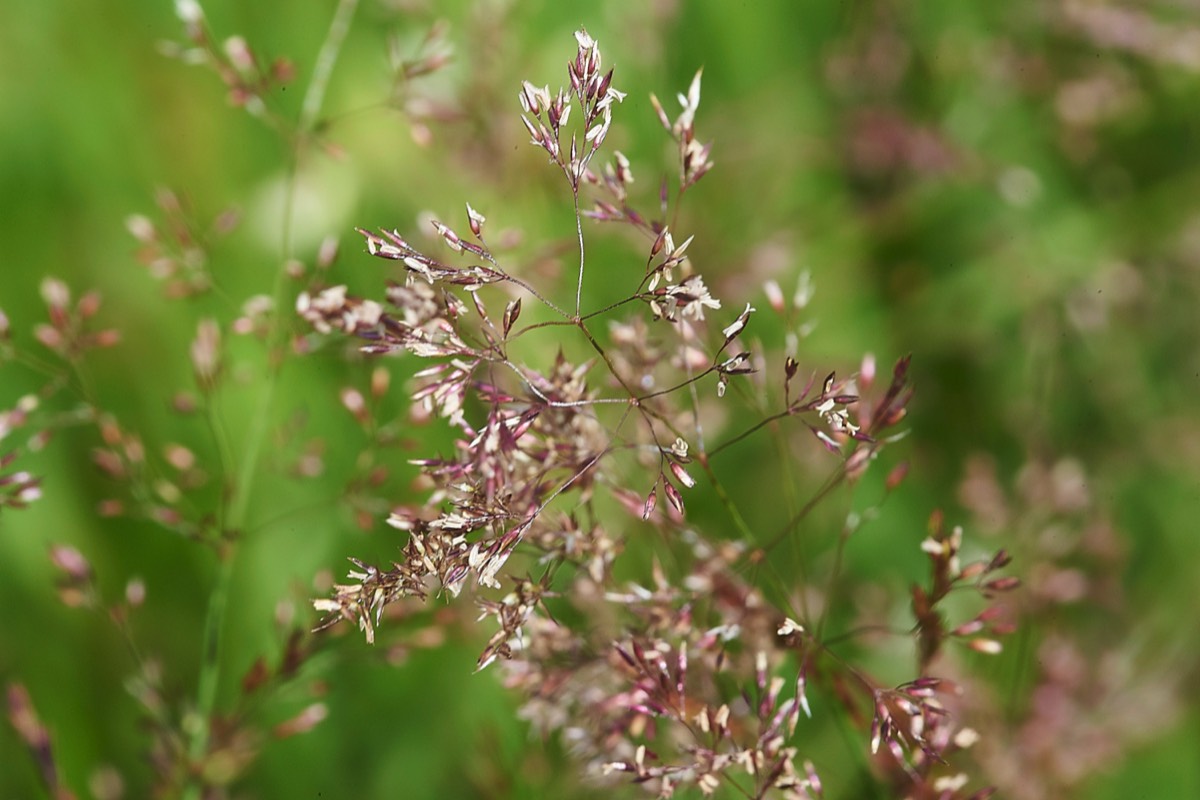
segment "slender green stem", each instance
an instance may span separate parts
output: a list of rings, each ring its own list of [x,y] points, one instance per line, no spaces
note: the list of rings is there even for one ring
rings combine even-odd
[[[206,615],[201,663],[197,686],[196,713],[188,746],[188,755],[190,763],[197,764],[202,760],[208,747],[212,712],[215,706],[220,674],[220,656],[221,630],[223,626],[234,562],[232,548],[225,545],[218,545],[218,568]],[[192,782],[184,796],[188,798],[198,798],[201,794],[201,786]]]
[[[234,468],[235,460],[233,451],[226,431],[218,413],[211,394],[206,394],[204,401],[204,412],[210,435],[216,444],[220,469],[223,476],[235,476]],[[224,501],[219,507],[217,520],[218,530],[224,530],[226,521],[223,515],[227,510]],[[225,486],[222,492],[227,492],[233,487]]]
[[[313,74],[306,92],[299,121],[299,129],[301,133],[311,132],[314,128],[323,103],[329,79],[350,26],[358,4],[357,0],[341,0],[338,6],[314,66]]]
[[[272,294],[275,310],[267,340],[267,367],[263,387],[247,434],[245,448],[232,485],[222,500],[222,518],[217,546],[218,565],[205,622],[200,670],[197,686],[195,722],[188,743],[188,756],[193,765],[200,762],[208,749],[221,672],[221,642],[234,568],[237,540],[245,529],[252,490],[267,433],[282,364],[286,333],[282,302],[286,281],[282,266],[276,273]],[[316,125],[329,79],[357,7],[357,0],[341,0],[318,56],[302,108],[289,166],[288,185],[282,222],[282,263],[286,264],[291,255],[295,189],[301,148]],[[183,795],[188,800],[198,800],[203,792],[202,778],[191,777]]]

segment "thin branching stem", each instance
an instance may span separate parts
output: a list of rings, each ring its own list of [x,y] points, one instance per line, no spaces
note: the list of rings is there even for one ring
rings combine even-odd
[[[702,372],[691,376],[684,380],[668,388],[666,388],[637,397],[639,402],[643,402],[652,398],[666,395],[687,387],[693,387],[697,382],[713,372],[717,369],[716,365],[711,365]]]
[[[548,322],[542,324],[574,324],[570,314],[552,301],[544,296],[535,288],[527,282],[509,274],[505,273],[505,280],[518,286],[529,293],[546,306],[564,318],[564,321],[558,322]]]
[[[598,310],[590,312],[580,317],[581,321],[586,321],[596,317],[605,315],[631,302],[635,302],[642,298],[636,294],[627,298],[610,304]]]
[[[708,451],[710,456],[714,456],[722,451],[735,444],[752,435],[763,428],[778,420],[793,416],[796,412],[790,409],[777,413],[767,417],[738,434],[726,440],[712,449]]]
[[[607,353],[597,340],[583,323],[579,321],[578,326],[591,345],[604,361],[610,373],[628,394],[630,405],[635,406],[646,422],[652,437],[661,449],[661,443],[658,439],[648,413],[648,409],[636,400],[637,394],[615,367]]]

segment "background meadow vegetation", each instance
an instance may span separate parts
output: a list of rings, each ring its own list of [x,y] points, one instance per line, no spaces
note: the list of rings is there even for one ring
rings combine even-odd
[[[248,296],[270,292],[286,256],[311,264],[327,236],[342,245],[328,281],[374,297],[384,274],[352,227],[416,229],[427,214],[460,224],[466,200],[509,236],[513,262],[571,292],[574,224],[567,195],[518,121],[520,80],[560,85],[580,24],[599,41],[627,99],[617,108],[609,144],[629,155],[645,205],[674,157],[647,98],[672,99],[703,66],[703,97],[696,124],[717,165],[683,205],[693,258],[732,316],[747,301],[766,311],[763,282],[775,278],[789,296],[806,270],[815,292],[800,318],[757,314],[753,335],[778,343],[803,328],[797,352],[803,371],[851,373],[870,351],[882,368],[912,353],[909,436],[884,457],[912,464],[906,483],[848,542],[847,571],[901,592],[927,569],[918,546],[935,507],[982,549],[1008,548],[1023,582],[1020,626],[999,657],[970,656],[995,736],[980,773],[1014,797],[1200,797],[1199,672],[1200,474],[1200,8],[1188,2],[908,3],[551,2],[362,0],[334,69],[312,145],[294,162],[286,138],[231,103],[212,71],[163,56],[161,42],[184,40],[170,2],[0,3],[0,301],[16,348],[53,363],[31,334],[47,318],[39,287],[48,275],[104,296],[97,327],[120,329],[120,344],[89,354],[83,374],[92,398],[155,448],[181,443],[205,466],[222,459],[204,414],[177,414],[171,398],[195,390],[189,349],[201,318],[233,319]],[[0,681],[24,685],[49,732],[65,783],[82,796],[101,793],[115,770],[131,798],[150,792],[143,711],[127,689],[140,657],[162,663],[162,693],[173,708],[195,697],[208,601],[218,570],[213,551],[144,519],[98,516],[97,505],[120,492],[95,466],[96,426],[70,420],[83,376],[53,401],[54,435],[36,452],[18,428],[0,446],[23,454],[13,467],[42,476],[42,497],[25,509],[0,508]],[[583,796],[559,743],[533,740],[492,673],[472,674],[485,632],[448,625],[443,639],[367,647],[357,635],[329,638],[296,678],[245,710],[267,732],[320,697],[329,715],[310,733],[262,741],[259,756],[234,786],[235,797],[472,797]],[[394,424],[392,446],[378,449],[337,399],[344,386],[368,387],[373,366],[321,352],[287,361],[267,405],[270,415],[229,590],[216,708],[233,705],[256,658],[279,659],[289,625],[312,627],[314,575],[342,575],[348,554],[382,562],[397,553],[378,495],[414,502],[412,458],[448,439],[438,426],[409,427],[403,390],[383,395],[373,411]],[[241,34],[262,57],[288,56],[297,75],[270,92],[270,108],[295,120],[337,4],[209,1],[202,5],[218,38]],[[133,213],[162,221],[155,198],[165,186],[206,226],[233,207],[240,219],[228,234],[204,231],[216,291],[172,300],[142,263],[125,221]],[[830,469],[815,441],[797,436],[797,460],[782,477],[769,438],[745,443],[720,469],[731,494],[747,498],[752,525],[779,519],[785,479],[805,498]],[[134,576],[145,582],[146,603],[129,618],[137,655],[102,612],[64,606],[48,551],[58,543],[76,547],[91,561],[101,596],[114,603]],[[268,367],[250,336],[227,341],[227,376],[214,410],[235,450],[253,436]],[[618,229],[588,229],[591,299],[620,298],[610,274],[641,269],[643,248]],[[828,797],[875,796],[864,764],[836,737],[818,751]],[[0,725],[0,797],[41,797],[37,768],[11,724]],[[848,515],[879,502],[885,469],[825,502],[812,525],[836,531]],[[28,361],[0,360],[0,411],[45,383]],[[395,80],[388,47],[411,59],[446,53],[446,67],[408,81]],[[324,472],[305,482],[288,475],[303,456],[319,457]],[[888,674],[888,651],[874,651],[871,669]],[[212,482],[196,490],[200,506],[222,490]],[[844,599],[847,610],[872,606],[868,593]],[[691,514],[719,513],[693,493]],[[445,33],[432,47],[421,44],[433,25]],[[413,367],[397,363],[394,388]]]

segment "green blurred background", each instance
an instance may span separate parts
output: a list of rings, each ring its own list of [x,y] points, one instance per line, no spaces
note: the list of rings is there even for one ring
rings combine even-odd
[[[1169,0],[1142,3],[654,2],[361,2],[330,84],[322,133],[341,155],[311,151],[300,161],[293,253],[310,261],[322,236],[336,236],[344,246],[332,279],[377,294],[381,269],[364,255],[352,226],[415,228],[423,211],[458,222],[464,200],[528,242],[570,242],[573,226],[561,184],[525,140],[515,95],[522,79],[559,86],[580,24],[597,38],[626,98],[608,142],[630,156],[644,204],[653,208],[659,171],[674,158],[647,99],[654,91],[673,114],[673,97],[704,67],[698,134],[714,143],[715,170],[689,195],[683,226],[698,235],[689,254],[730,310],[752,301],[763,310],[762,281],[776,277],[789,295],[804,268],[817,286],[799,356],[807,369],[852,371],[867,350],[885,367],[904,353],[914,354],[909,482],[851,549],[863,571],[896,561],[892,540],[918,541],[931,508],[972,529],[981,507],[961,485],[973,462],[1015,496],[1059,468],[1082,472],[1088,508],[1075,514],[1014,501],[985,544],[1015,550],[1019,576],[1054,558],[1053,531],[1108,524],[1116,554],[1082,600],[1053,606],[994,667],[1012,705],[1006,722],[1025,718],[1047,639],[1071,636],[1085,659],[1111,658],[1118,666],[1096,678],[1096,713],[1116,713],[1121,744],[1068,787],[1075,797],[1200,797],[1200,716],[1184,702],[1198,691],[1200,542],[1194,520],[1200,505],[1200,115],[1200,8]],[[122,344],[96,354],[89,367],[101,403],[152,443],[179,442],[211,456],[204,424],[171,414],[169,398],[192,381],[187,351],[200,317],[232,318],[245,297],[270,291],[283,256],[278,195],[289,165],[288,148],[267,125],[230,106],[213,72],[163,57],[158,43],[183,38],[169,2],[17,2],[0,2],[0,301],[19,345],[36,350],[29,330],[46,316],[37,287],[48,274],[103,293],[102,324],[121,328]],[[66,428],[19,466],[44,476],[44,497],[26,511],[0,511],[0,680],[25,684],[51,733],[67,782],[83,796],[97,767],[116,767],[131,798],[150,790],[136,705],[122,687],[134,664],[120,637],[94,614],[60,604],[47,551],[52,542],[76,545],[93,563],[103,595],[116,600],[131,575],[144,578],[149,598],[133,624],[143,651],[164,663],[166,691],[177,701],[193,696],[214,559],[211,552],[144,522],[96,518],[94,506],[114,491],[91,465],[94,430]],[[323,652],[311,678],[324,680],[329,718],[312,733],[269,743],[235,792],[242,797],[554,797],[576,792],[555,747],[531,741],[492,675],[472,676],[478,639],[453,633],[444,649],[414,650],[399,668],[349,635]],[[289,362],[271,414],[275,426],[299,410],[326,445],[326,476],[314,487],[274,476],[268,454],[248,514],[255,527],[236,559],[220,698],[227,703],[255,657],[281,651],[273,616],[283,600],[305,616],[314,573],[341,570],[346,555],[388,559],[395,547],[386,528],[364,535],[338,494],[355,472],[363,434],[336,401],[341,385],[364,386],[369,366],[319,357]],[[176,189],[203,221],[232,205],[243,212],[241,225],[211,250],[220,293],[169,303],[136,257],[124,220],[132,213],[153,215],[157,187]],[[336,4],[214,1],[203,4],[216,35],[242,34],[260,55],[291,57],[298,76],[270,98],[280,115],[294,119]],[[454,60],[390,105],[389,36],[410,54],[435,21],[445,20]],[[220,400],[235,443],[248,427],[262,355],[237,345],[238,381]],[[0,797],[39,797],[36,771],[10,726],[0,726]],[[20,365],[0,364],[0,410],[40,384]],[[628,238],[599,231],[592,257],[601,264],[631,258]],[[294,715],[308,700],[285,692],[256,711],[268,726]],[[1163,704],[1129,704],[1148,684],[1161,687]],[[784,325],[760,314],[762,337],[783,337]],[[401,493],[414,473],[399,466],[393,480]],[[529,262],[541,257],[532,243],[516,250]],[[18,431],[0,449],[25,448]]]

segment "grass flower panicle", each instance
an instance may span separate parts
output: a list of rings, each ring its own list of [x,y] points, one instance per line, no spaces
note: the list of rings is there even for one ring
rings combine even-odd
[[[565,179],[576,212],[579,267],[575,309],[555,303],[553,287],[535,287],[502,262],[483,241],[484,216],[467,203],[468,238],[436,220],[433,231],[455,260],[426,253],[397,231],[360,229],[368,254],[401,265],[405,280],[389,287],[383,304],[349,296],[339,285],[301,296],[296,309],[319,333],[357,335],[364,354],[405,354],[433,362],[413,374],[410,399],[456,431],[450,454],[413,460],[430,491],[423,506],[396,508],[388,522],[408,537],[395,564],[373,567],[354,559],[348,582],[313,603],[327,627],[348,619],[375,642],[388,606],[412,598],[470,595],[495,630],[478,657],[477,670],[498,666],[526,699],[523,715],[542,731],[562,730],[596,776],[624,774],[666,796],[689,784],[706,794],[749,780],[751,796],[820,797],[823,788],[815,768],[794,743],[798,726],[814,714],[808,698],[814,686],[830,689],[852,718],[873,707],[868,748],[909,778],[909,790],[963,798],[967,781],[942,770],[960,730],[936,695],[951,685],[927,674],[944,638],[959,638],[981,653],[1006,630],[990,609],[949,630],[937,607],[955,585],[971,583],[987,598],[1016,585],[988,577],[1008,562],[1006,554],[960,569],[961,530],[934,532],[923,547],[934,563],[932,588],[912,590],[921,654],[917,678],[889,689],[847,663],[821,635],[825,622],[765,593],[754,573],[803,518],[802,511],[772,541],[729,534],[689,516],[683,493],[717,493],[737,530],[741,514],[716,477],[713,461],[735,443],[795,416],[841,461],[832,484],[859,479],[893,435],[911,397],[904,358],[878,398],[870,361],[856,378],[793,386],[800,367],[791,355],[784,363],[783,409],[712,447],[698,434],[697,384],[713,380],[719,397],[763,362],[753,349],[732,348],[747,337],[755,307],[750,303],[714,335],[706,315],[723,310],[688,255],[694,236],[677,243],[667,224],[633,207],[631,164],[620,152],[598,174],[588,166],[605,141],[622,94],[613,89],[596,40],[580,30],[567,86],[556,93],[526,80],[519,93],[524,128]],[[645,272],[631,277],[627,301],[583,314],[586,255],[584,219],[628,225],[653,238]],[[617,584],[614,571],[628,544],[605,516],[609,497],[630,517],[617,527],[645,525],[660,531],[674,567],[668,574],[656,556],[648,583]],[[701,92],[698,72],[672,122],[653,100],[664,126],[680,145],[679,198],[711,169],[710,146],[697,144],[694,125]],[[592,357],[573,360],[560,347],[571,333]],[[673,327],[679,352],[650,332],[653,325]],[[528,357],[548,334],[540,352],[558,352],[541,368]],[[601,197],[581,211],[580,191],[590,185]],[[626,315],[628,301],[644,302],[649,316]],[[505,292],[504,313],[495,319],[488,308]],[[640,470],[650,470],[649,491],[638,487]],[[767,301],[778,311],[783,299],[777,288]],[[537,305],[538,322],[519,325]]]

